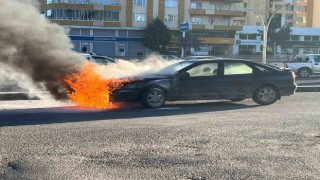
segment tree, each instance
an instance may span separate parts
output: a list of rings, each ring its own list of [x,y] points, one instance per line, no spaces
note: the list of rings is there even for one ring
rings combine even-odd
[[[274,56],[276,53],[276,48],[279,44],[280,46],[282,45],[288,40],[290,39],[291,31],[290,27],[284,26],[279,29],[272,29],[268,32],[268,36],[270,41],[273,46],[273,50]]]
[[[181,34],[181,32],[178,37],[179,43],[179,47],[184,47],[184,45],[187,49],[192,47],[196,49],[198,49],[200,47],[201,43],[201,41],[200,41],[198,36],[194,35],[193,36],[191,32],[186,32],[186,35],[184,39]]]
[[[156,51],[162,54],[165,54],[166,52],[166,46],[170,43],[171,39],[171,33],[170,31],[164,23],[157,17],[148,25],[142,38],[142,44],[147,48],[153,50],[151,51]]]
[[[276,48],[279,44],[280,46],[283,45],[288,39],[289,41],[290,37],[292,31],[289,26],[284,26],[280,28],[276,28],[278,27],[276,23],[271,23],[273,22],[272,20],[268,29],[268,42],[270,47],[271,45],[273,50],[274,56],[276,53]],[[263,31],[259,30],[258,31],[262,38],[263,36]]]

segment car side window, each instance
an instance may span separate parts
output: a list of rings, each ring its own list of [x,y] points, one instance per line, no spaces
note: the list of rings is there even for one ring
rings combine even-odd
[[[105,59],[101,58],[94,58],[94,62],[95,62],[99,64],[105,64],[105,62],[106,64]]]
[[[247,65],[243,63],[239,62],[224,62],[224,75],[229,75],[246,74],[251,74],[253,73],[253,69]]]
[[[319,55],[315,55],[314,58],[315,63],[316,62],[320,62],[320,56]]]
[[[218,66],[218,64],[216,63],[205,63],[207,64],[202,64],[192,68],[187,71],[190,75],[190,77],[194,77],[207,76],[213,76],[211,77],[217,76]]]

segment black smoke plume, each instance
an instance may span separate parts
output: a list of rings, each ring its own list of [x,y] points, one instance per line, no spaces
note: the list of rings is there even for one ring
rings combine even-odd
[[[63,78],[64,80],[65,75],[75,72],[80,68],[85,59],[72,51],[73,46],[67,34],[67,30],[60,26],[49,22],[45,17],[40,14],[39,9],[35,0],[0,0],[0,74],[6,71],[5,67],[9,66],[17,72],[24,74],[29,77],[34,83],[39,85],[42,84],[45,89],[52,92],[56,91],[56,87],[64,85]]]

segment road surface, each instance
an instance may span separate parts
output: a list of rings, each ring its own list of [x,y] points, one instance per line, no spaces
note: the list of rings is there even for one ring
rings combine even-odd
[[[87,109],[74,106],[70,103],[41,100],[13,101],[0,101],[0,179],[140,179],[320,179],[320,128],[319,93],[298,93],[289,97],[284,97],[273,105],[267,106],[256,105],[251,99],[235,103],[224,101],[207,101],[171,103],[160,109],[144,109],[137,107],[114,110],[107,110]]]

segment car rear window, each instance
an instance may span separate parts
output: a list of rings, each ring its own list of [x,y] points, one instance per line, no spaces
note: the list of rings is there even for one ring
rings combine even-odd
[[[253,69],[246,64],[239,62],[225,62],[224,65],[224,75],[229,75],[246,74],[251,74],[253,73]]]

